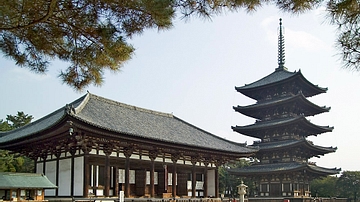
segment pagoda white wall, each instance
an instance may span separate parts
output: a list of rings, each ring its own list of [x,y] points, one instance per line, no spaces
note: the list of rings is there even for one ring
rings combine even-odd
[[[83,196],[83,192],[84,178],[84,173],[83,175],[84,169],[84,157],[78,157],[74,159],[74,195],[77,196]]]
[[[44,173],[47,178],[55,185],[56,185],[56,161],[48,161],[50,162],[46,162],[45,173]],[[56,194],[56,189],[45,189],[45,196],[55,196]]]
[[[216,189],[215,180],[216,176],[215,175],[215,170],[208,170],[207,173],[207,187],[208,195],[211,196],[215,196],[215,187]]]
[[[59,160],[59,175],[58,192],[58,196],[70,196],[71,194],[71,159],[69,158],[70,159],[65,159]]]

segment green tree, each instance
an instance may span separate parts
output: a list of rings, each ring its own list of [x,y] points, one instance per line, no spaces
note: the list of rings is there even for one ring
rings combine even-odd
[[[342,60],[344,63],[344,67],[350,69],[360,71],[360,27],[359,23],[360,15],[360,10],[359,1],[355,0],[329,0],[327,8],[328,12],[329,10],[328,16],[333,24],[337,24],[339,34],[337,40],[336,45],[340,50],[342,54]]]
[[[17,115],[7,115],[7,116],[6,120],[12,124],[9,125],[11,129],[16,129],[21,127],[29,123],[30,123],[33,118],[33,116],[26,114],[25,113],[21,111],[22,112],[17,112]]]
[[[32,160],[31,159],[27,157],[21,156],[18,154],[13,154],[8,151],[4,150],[0,150],[0,172],[33,172],[34,168],[34,164]],[[7,131],[11,130],[16,129],[29,123],[30,123],[33,118],[33,116],[26,114],[23,112],[18,112],[17,115],[7,115],[6,121],[0,120],[0,131]]]
[[[127,43],[127,39],[150,28],[161,29],[167,29],[171,27],[175,14],[179,13],[181,17],[188,18],[192,16],[199,17],[210,17],[225,11],[237,11],[241,9],[252,11],[265,4],[275,4],[280,10],[292,13],[300,13],[317,7],[326,3],[331,21],[340,27],[339,45],[343,53],[343,58],[348,67],[358,68],[360,57],[358,53],[359,39],[357,20],[359,15],[359,8],[357,0],[291,0],[277,1],[255,0],[144,0],[130,1],[108,0],[35,0],[2,0],[0,4],[0,50],[7,57],[14,60],[17,65],[28,68],[32,71],[39,73],[46,73],[50,60],[59,59],[70,63],[66,70],[62,70],[59,76],[63,82],[78,90],[82,89],[88,85],[100,85],[103,81],[103,74],[105,70],[118,71],[125,62],[130,59],[134,51],[133,47]]]
[[[339,197],[352,198],[355,202],[358,201],[358,197],[360,192],[360,171],[344,171],[340,177],[339,178],[336,184],[336,187],[339,192]]]
[[[12,129],[8,122],[6,121],[2,121],[4,120],[0,119],[0,131],[8,131]]]
[[[242,180],[248,187],[249,192],[253,191],[255,187],[253,182],[251,181],[252,180],[239,178],[230,174],[229,175],[228,169],[235,168],[241,168],[247,166],[249,166],[251,162],[249,160],[245,159],[239,159],[241,160],[235,162],[226,164],[222,167],[219,167],[219,185],[220,193],[225,193],[223,194],[227,197],[234,197],[238,196],[237,186],[241,184]]]
[[[322,178],[313,180],[310,185],[311,191],[313,197],[330,197],[337,196],[337,192],[336,185],[338,178],[335,176],[327,176]]]

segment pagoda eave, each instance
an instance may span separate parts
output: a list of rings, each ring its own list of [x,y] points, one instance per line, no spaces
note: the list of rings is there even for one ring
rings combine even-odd
[[[323,155],[334,152],[338,149],[337,148],[329,147],[324,147],[316,145],[314,145],[310,142],[304,139],[300,139],[302,140],[286,140],[273,142],[261,143],[263,142],[253,144],[252,146],[256,146],[260,148],[258,153],[265,153],[270,151],[279,150],[279,149],[284,150],[293,148],[298,147],[305,148],[313,152],[313,157],[316,157],[320,155]]]
[[[308,81],[302,74],[300,70],[297,72],[289,72],[285,70],[281,70],[283,71],[276,71],[265,77],[255,82],[239,87],[235,87],[235,90],[243,94],[256,100],[257,100],[261,99],[255,94],[260,91],[269,88],[273,88],[276,86],[284,85],[287,83],[296,83],[303,87],[304,91],[306,89],[307,93],[304,95],[307,97],[311,97],[322,93],[326,93],[328,89],[326,88],[320,87],[317,85],[315,85]]]
[[[303,116],[298,116],[300,117],[292,118],[280,119],[272,121],[258,121],[254,124],[243,126],[238,126],[232,127],[233,130],[239,133],[251,136],[252,137],[256,137],[261,138],[264,134],[264,133],[269,131],[270,130],[274,130],[283,128],[287,127],[292,128],[297,128],[304,131],[308,131],[308,132],[305,136],[316,135],[327,132],[331,132],[333,129],[333,127],[325,126],[320,126],[313,124],[309,121]]]
[[[277,99],[271,100],[267,102],[252,104],[254,105],[242,106],[234,106],[233,109],[238,112],[244,115],[252,117],[258,119],[262,119],[263,117],[260,112],[265,109],[278,108],[279,106],[292,105],[290,106],[295,105],[301,106],[303,107],[299,109],[305,109],[302,111],[297,112],[300,114],[301,113],[305,116],[312,116],[326,112],[329,112],[330,108],[330,107],[323,106],[319,106],[313,103],[306,99],[302,92],[299,92],[297,95],[293,96],[288,96]]]
[[[338,174],[341,170],[342,169],[334,168],[325,168],[314,165],[307,163],[290,162],[286,163],[264,164],[255,164],[247,167],[234,169],[230,169],[229,172],[230,173],[234,175],[241,176],[262,175],[266,174],[267,175],[270,173],[276,174],[277,173],[287,173],[299,171],[303,171],[306,170],[306,172],[311,173],[322,176]]]

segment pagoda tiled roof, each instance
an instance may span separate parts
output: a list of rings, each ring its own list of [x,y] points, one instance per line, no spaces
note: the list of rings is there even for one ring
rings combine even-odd
[[[282,97],[278,99],[273,99],[266,102],[261,102],[246,106],[239,106],[233,107],[235,111],[239,112],[247,116],[253,117],[254,118],[261,119],[261,118],[258,114],[258,112],[264,109],[268,109],[272,107],[273,106],[278,106],[283,105],[289,103],[296,102],[301,104],[306,107],[303,108],[309,110],[303,110],[302,114],[304,114],[304,116],[313,116],[324,112],[328,112],[330,109],[330,107],[323,106],[319,106],[313,103],[307,99],[306,98],[302,93],[303,92],[300,92],[296,95],[292,96],[288,96]]]
[[[334,168],[326,168],[317,166],[314,164],[309,163],[291,162],[285,162],[287,163],[283,163],[261,164],[253,164],[253,165],[241,168],[229,169],[229,173],[240,176],[260,175],[265,174],[278,173],[293,172],[298,171],[305,170],[310,173],[315,173],[319,175],[331,175],[338,174],[341,170],[342,169]]]
[[[292,128],[293,126],[297,125],[297,127],[301,127],[303,131],[307,131],[307,132],[306,136],[315,135],[316,135],[327,132],[331,132],[333,129],[333,127],[325,126],[319,126],[312,123],[305,118],[305,116],[301,115],[302,116],[281,118],[268,121],[257,121],[253,124],[244,126],[238,126],[232,127],[233,130],[242,134],[253,137],[258,138],[262,138],[264,134],[264,132],[269,130],[272,129],[288,127]]]
[[[278,69],[276,70],[272,73],[252,83],[239,87],[235,87],[236,90],[241,93],[245,95],[254,99],[258,100],[258,98],[253,96],[253,92],[263,88],[272,87],[279,84],[283,84],[285,83],[297,79],[296,83],[297,83],[304,86],[309,89],[308,94],[304,95],[307,97],[316,95],[321,93],[325,93],[327,90],[327,88],[323,88],[313,84],[304,77],[300,70],[296,72],[291,72],[287,70],[282,68],[283,69]]]
[[[4,132],[0,132],[0,148],[6,148],[7,143],[34,137],[42,133],[42,131],[49,130],[58,123],[67,119],[77,120],[79,123],[91,126],[120,135],[125,135],[134,138],[139,138],[157,141],[169,144],[175,144],[199,148],[223,151],[246,154],[251,154],[258,150],[252,148],[246,147],[242,144],[230,141],[219,137],[182,120],[171,114],[159,112],[121,103],[88,93],[84,96],[48,115],[21,128],[12,131]]]
[[[312,142],[305,139],[302,139],[298,140],[285,140],[268,142],[264,142],[254,143],[253,146],[255,146],[259,148],[259,152],[265,152],[273,150],[291,148],[293,148],[297,146],[304,146],[312,150],[319,155],[323,155],[329,153],[334,152],[338,149],[337,148],[329,147],[324,147],[316,145],[315,146]]]

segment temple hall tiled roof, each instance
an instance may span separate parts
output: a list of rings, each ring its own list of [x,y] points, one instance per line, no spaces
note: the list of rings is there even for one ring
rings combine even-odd
[[[5,133],[0,133],[0,148],[9,141],[29,137],[33,134],[38,133],[52,126],[61,120],[69,116],[78,120],[82,123],[119,134],[130,136],[136,138],[141,138],[163,142],[196,147],[238,153],[252,153],[257,150],[245,147],[241,144],[224,139],[217,136],[188,123],[176,117],[171,114],[159,112],[121,103],[88,93],[88,94],[68,105],[52,113],[47,116],[24,127],[16,130]]]
[[[46,176],[42,174],[30,173],[20,173],[4,172],[0,172],[0,189],[10,189],[14,188],[19,189],[40,189],[38,188],[52,189],[57,188],[57,186],[50,182]]]

